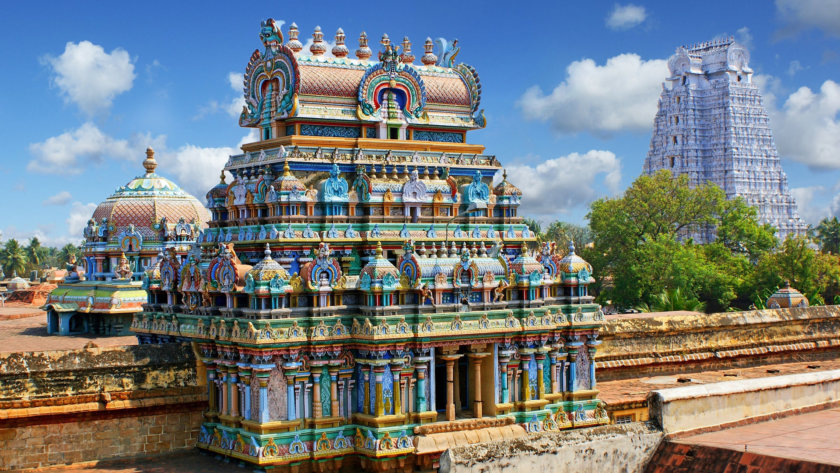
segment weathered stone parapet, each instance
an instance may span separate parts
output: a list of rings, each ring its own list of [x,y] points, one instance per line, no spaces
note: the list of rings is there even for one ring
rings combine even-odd
[[[648,316],[607,320],[601,331],[602,343],[596,355],[596,366],[601,380],[618,379],[665,371],[671,366],[686,371],[693,367],[707,367],[711,365],[737,364],[748,365],[752,361],[786,357],[793,353],[819,358],[821,352],[840,350],[840,306],[821,306],[817,307],[667,316]]]
[[[666,389],[651,392],[648,399],[651,419],[661,427],[667,435],[733,424],[752,419],[763,420],[768,416],[788,412],[796,413],[804,409],[831,405],[840,401],[840,370],[827,371],[733,381]]]
[[[43,468],[53,465],[95,462],[100,460],[162,454],[195,446],[203,412],[207,407],[207,391],[196,374],[195,356],[189,344],[165,344],[59,351],[0,354],[0,441],[5,447],[0,453],[0,470],[23,470]]]

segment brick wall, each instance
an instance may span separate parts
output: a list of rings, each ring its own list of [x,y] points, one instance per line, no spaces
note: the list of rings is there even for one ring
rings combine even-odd
[[[22,425],[5,428],[0,425],[0,470],[33,469],[47,466],[89,462],[111,459],[162,454],[195,447],[202,416],[202,405],[132,412],[121,412],[122,416],[70,416],[53,423]]]

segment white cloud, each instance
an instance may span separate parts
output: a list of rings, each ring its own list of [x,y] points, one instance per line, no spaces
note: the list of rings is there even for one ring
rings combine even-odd
[[[43,205],[52,205],[61,206],[66,204],[72,199],[72,195],[67,191],[62,191],[48,198],[43,201]]]
[[[193,120],[197,120],[214,113],[223,112],[233,118],[239,118],[242,111],[243,106],[245,106],[245,100],[243,90],[244,73],[229,72],[227,77],[229,85],[236,95],[226,101],[222,101],[212,100],[205,105],[201,107],[193,118]]]
[[[97,206],[95,203],[83,203],[78,201],[74,201],[71,207],[71,210],[66,220],[69,238],[74,241],[77,241],[83,239],[83,230],[92,216]]]
[[[632,4],[623,5],[615,4],[609,15],[607,17],[605,22],[607,27],[614,30],[626,30],[634,27],[644,22],[647,16],[645,7]]]
[[[109,109],[116,96],[131,89],[135,78],[134,65],[127,51],[117,48],[108,53],[100,46],[87,41],[77,43],[67,42],[64,53],[56,57],[47,55],[41,61],[50,66],[54,73],[53,82],[61,91],[66,101],[76,103],[86,114],[91,115]]]
[[[753,37],[748,27],[744,26],[744,27],[738,29],[736,32],[737,41],[744,46],[749,50],[751,50],[753,46]]]
[[[818,224],[820,220],[828,216],[831,212],[827,205],[819,205],[819,203],[825,196],[820,194],[824,193],[826,189],[821,186],[808,186],[810,187],[790,188],[791,194],[798,206],[800,216],[805,222],[814,226]]]
[[[794,33],[812,28],[817,28],[831,35],[840,36],[840,3],[835,0],[776,0],[777,15],[787,23],[786,33]]]
[[[80,174],[83,167],[78,165],[80,159],[85,159],[95,162],[113,158],[127,160],[137,160],[141,159],[146,146],[161,145],[165,137],[159,136],[154,138],[149,135],[133,135],[130,140],[116,139],[104,133],[93,122],[86,122],[78,128],[47,139],[43,142],[30,144],[29,149],[34,159],[28,163],[27,170],[34,172],[65,174]]]
[[[788,72],[787,70],[788,75],[793,76],[798,72],[804,70],[803,66],[801,64],[798,60],[794,60],[789,63]]]
[[[767,101],[772,126],[780,154],[811,167],[821,169],[839,169],[838,149],[840,151],[840,84],[827,79],[816,93],[807,87],[801,87],[787,98],[781,108],[775,107],[775,96],[771,93]]]
[[[573,208],[586,206],[593,200],[606,194],[614,194],[618,192],[621,178],[620,161],[613,152],[602,150],[590,150],[584,154],[574,153],[545,161],[535,166],[513,164],[507,168],[508,180],[522,190],[523,194],[519,215],[539,218],[546,217],[556,218],[558,214],[568,214]]]
[[[644,132],[650,132],[656,111],[662,83],[668,72],[666,60],[656,59],[644,61],[637,54],[621,54],[607,60],[605,65],[598,65],[591,59],[585,59],[571,63],[567,68],[567,77],[548,96],[537,86],[530,87],[517,102],[526,119],[545,121],[550,121],[554,130],[560,133],[572,133],[586,131],[601,136],[624,130]]]

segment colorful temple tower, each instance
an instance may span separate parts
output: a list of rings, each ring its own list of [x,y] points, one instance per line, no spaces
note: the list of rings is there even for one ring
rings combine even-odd
[[[146,172],[119,188],[96,208],[83,233],[85,239],[82,249],[84,271],[80,271],[76,261],[68,261],[65,279],[49,294],[44,308],[47,313],[48,333],[64,335],[83,333],[106,335],[129,335],[133,315],[141,310],[148,297],[140,281],[146,269],[154,266],[165,252],[171,258],[185,257],[209,219],[209,212],[197,199],[182,190],[171,181],[155,173],[157,165],[153,150],[148,148],[143,163]]]
[[[730,37],[678,49],[669,61],[670,76],[663,85],[649,151],[644,166],[644,173],[650,175],[664,169],[670,170],[674,175],[686,174],[692,186],[710,182],[717,184],[725,193],[728,199],[743,197],[747,204],[757,208],[759,220],[776,228],[781,239],[787,235],[803,235],[808,226],[800,219],[796,204],[789,191],[786,174],[782,168],[765,108],[758,87],[753,83],[748,50]],[[692,232],[690,236],[699,242],[711,242],[717,237],[714,228],[706,227]]]
[[[402,52],[383,34],[381,51],[375,60],[362,32],[355,58],[349,58],[343,30],[338,30],[330,58],[320,28],[315,29],[310,50],[303,52],[296,24],[290,25],[288,43],[274,20],[263,21],[260,35],[265,49],[253,52],[244,77],[245,106],[239,124],[260,129],[261,140],[246,146],[224,166],[233,182],[223,180],[206,194],[213,219],[186,261],[165,256],[145,277],[150,299],[131,325],[142,343],[186,341],[194,343],[205,371],[210,403],[198,442],[199,447],[269,469],[292,471],[302,467],[327,471],[343,468],[383,471],[408,471],[434,467],[452,431],[480,431],[464,439],[607,424],[606,412],[596,396],[594,356],[604,315],[588,293],[592,269],[572,248],[562,256],[550,245],[531,255],[525,245],[535,238],[517,215],[521,192],[506,179],[494,187],[491,179],[502,167],[481,145],[466,144],[467,132],[484,126],[479,78],[474,68],[454,62],[460,48],[441,40],[437,57],[432,40],[427,38],[421,65],[415,64],[408,38],[402,40]]]

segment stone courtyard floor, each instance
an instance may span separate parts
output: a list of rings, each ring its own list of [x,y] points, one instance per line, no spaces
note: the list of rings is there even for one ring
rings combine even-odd
[[[36,308],[30,308],[8,307],[4,309],[0,308],[0,353],[11,352],[62,350],[80,349],[90,342],[92,342],[99,347],[105,347],[129,345],[137,345],[137,339],[133,336],[111,337],[81,336],[56,336],[47,334],[46,313]],[[37,310],[38,314],[21,318],[5,319],[1,316],[6,313],[13,314],[24,310],[29,312]]]
[[[708,446],[747,452],[754,454],[840,466],[840,408],[831,409],[803,414],[682,438],[673,442],[684,444]]]

